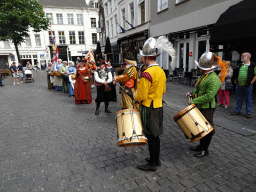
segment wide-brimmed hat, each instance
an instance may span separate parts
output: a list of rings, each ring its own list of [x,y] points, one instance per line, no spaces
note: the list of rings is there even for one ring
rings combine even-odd
[[[217,65],[213,65],[215,60],[216,60],[215,58],[215,54],[211,52],[206,52],[202,54],[199,60],[199,62],[195,61],[196,64],[200,69],[205,70],[209,70],[213,69],[217,67]]]
[[[160,53],[158,53],[158,48],[156,46],[156,42],[157,42],[155,38],[152,37],[148,39],[147,40],[144,44],[142,50],[140,50],[140,55],[143,56],[151,56],[155,57],[160,55]]]

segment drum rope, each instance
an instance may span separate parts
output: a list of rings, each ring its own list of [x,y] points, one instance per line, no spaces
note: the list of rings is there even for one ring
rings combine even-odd
[[[132,108],[131,110],[131,114],[132,124],[133,132],[131,137],[131,139],[133,135],[136,135],[138,139],[138,136],[135,129],[134,117],[133,116],[134,113],[132,112],[134,112]]]
[[[194,117],[189,113],[188,114],[194,122],[195,122],[196,126],[201,126],[201,128],[205,131],[207,131],[207,129],[205,129],[202,125],[198,123]],[[198,131],[199,131],[199,130],[198,129]]]

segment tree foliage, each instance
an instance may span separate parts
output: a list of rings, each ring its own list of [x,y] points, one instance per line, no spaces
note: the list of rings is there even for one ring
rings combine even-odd
[[[15,45],[15,47],[22,42],[27,35],[28,37],[29,27],[32,27],[34,32],[39,32],[42,30],[47,30],[49,26],[49,18],[46,17],[43,10],[43,6],[36,0],[0,0],[0,40],[11,40]],[[19,57],[18,50],[16,49],[18,57]]]

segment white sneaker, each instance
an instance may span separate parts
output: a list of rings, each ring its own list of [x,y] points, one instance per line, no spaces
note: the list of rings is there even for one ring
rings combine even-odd
[[[15,85],[15,83],[12,84]]]
[[[20,84],[18,81],[17,84]]]

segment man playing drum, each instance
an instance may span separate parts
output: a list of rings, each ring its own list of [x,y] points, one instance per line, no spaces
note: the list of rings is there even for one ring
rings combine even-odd
[[[215,96],[217,93],[222,84],[220,79],[217,75],[213,70],[216,66],[213,66],[213,64],[216,60],[217,58],[214,54],[210,52],[205,52],[200,58],[199,63],[195,61],[200,70],[202,74],[197,82],[195,86],[195,88],[192,92],[188,92],[186,96],[188,97],[192,97],[192,100],[188,103],[191,104],[195,104],[204,116],[212,126],[214,126],[213,121],[213,116],[215,109],[216,104],[215,103]],[[213,134],[214,136],[215,130],[214,130],[208,134],[204,137],[200,139],[200,143],[198,146],[194,147],[190,147],[191,152],[192,151],[197,151],[197,153],[193,156],[198,157],[203,157],[209,155],[208,148],[209,147]]]
[[[148,67],[141,75],[140,83],[139,83],[137,91],[134,95],[134,100],[142,102],[142,107],[141,114],[143,127],[143,131],[148,140],[150,158],[144,158],[149,163],[142,165],[138,165],[137,168],[144,171],[156,171],[157,167],[161,165],[159,155],[160,157],[160,140],[159,136],[163,134],[163,114],[162,97],[166,91],[166,78],[165,74],[163,70],[156,62],[156,57],[160,55],[158,52],[158,41],[154,38],[149,38],[145,43],[143,47],[142,51],[140,51],[141,57],[141,61]],[[167,40],[167,43],[171,44]]]

